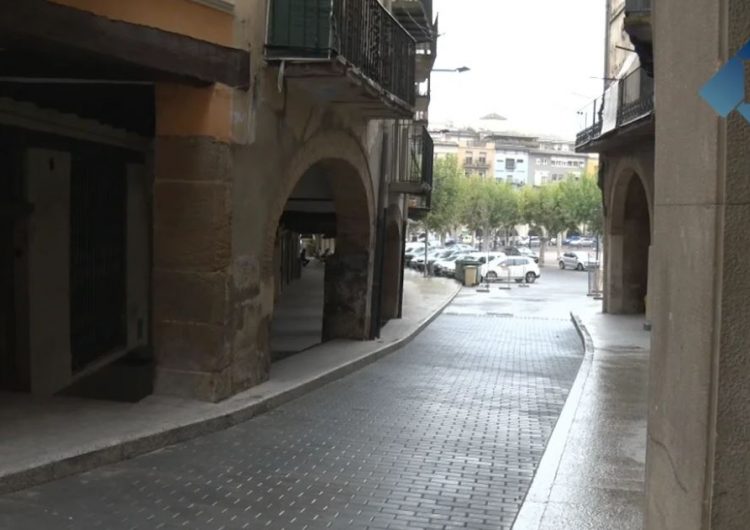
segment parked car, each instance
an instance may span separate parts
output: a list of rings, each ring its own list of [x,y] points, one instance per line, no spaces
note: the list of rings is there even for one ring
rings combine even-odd
[[[474,261],[482,265],[486,264],[488,259],[492,262],[497,259],[507,257],[503,252],[491,251],[490,253],[479,251],[470,252],[458,254],[455,258],[451,257],[450,261],[446,260],[440,262],[440,275],[448,277],[455,277],[456,265],[457,261]]]
[[[468,259],[476,261],[483,265],[489,262],[492,262],[497,259],[507,257],[506,253],[499,251],[492,251],[488,252],[484,251],[474,251],[467,254],[465,259]]]
[[[573,240],[570,242],[570,246],[577,247],[590,247],[594,246],[595,242],[593,238],[586,237],[582,237]]]
[[[578,252],[565,252],[559,260],[559,266],[561,270],[572,269],[582,271],[586,269],[588,265],[588,258],[586,254]]]
[[[508,256],[519,256],[528,257],[534,260],[535,264],[539,262],[539,257],[528,247],[504,247],[504,253]]]
[[[500,259],[481,267],[480,273],[483,280],[492,281],[511,279],[518,282],[534,283],[541,275],[540,268],[531,258],[527,257],[512,256]]]
[[[445,259],[455,254],[458,254],[460,251],[449,249],[440,248],[428,253],[425,260],[424,253],[420,256],[415,257],[412,262],[414,267],[420,270],[425,270],[425,264],[429,264],[441,259]]]
[[[435,261],[433,268],[434,272],[437,276],[450,277],[455,277],[456,261],[464,258],[465,254],[457,253],[449,257]]]

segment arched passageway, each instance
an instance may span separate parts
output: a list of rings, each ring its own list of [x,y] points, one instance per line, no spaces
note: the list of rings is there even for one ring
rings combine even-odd
[[[651,241],[651,229],[649,201],[641,179],[635,172],[621,177],[614,190],[612,197],[612,211],[609,229],[609,254],[607,274],[607,311],[616,314],[636,314],[645,313],[646,309],[648,290],[649,252]]]
[[[339,338],[367,339],[372,267],[370,252],[370,209],[362,180],[356,169],[343,160],[327,159],[316,163],[304,172],[287,200],[277,226],[273,248],[273,262],[275,293],[271,335],[272,360],[278,360],[302,351],[321,342]]]

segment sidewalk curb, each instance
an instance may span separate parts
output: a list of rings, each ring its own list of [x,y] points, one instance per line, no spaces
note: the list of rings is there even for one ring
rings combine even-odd
[[[580,401],[583,395],[583,390],[590,374],[595,348],[592,337],[580,317],[576,314],[571,312],[570,317],[583,346],[583,358],[577,375],[571,387],[562,410],[548,441],[543,455],[530,486],[515,520],[512,526],[512,530],[536,530],[540,528],[557,474],[567,443],[568,436],[576,415]]]
[[[94,447],[82,453],[71,455],[63,455],[57,460],[0,476],[0,494],[10,493],[71,475],[82,473],[101,466],[112,464],[211,433],[223,430],[248,420],[359,370],[408,344],[439,316],[461,291],[461,287],[457,285],[454,293],[447,296],[441,305],[405,336],[351,361],[314,376],[294,387],[272,394],[251,403],[240,404],[234,409],[217,410],[216,414],[179,425],[172,425],[159,432],[134,433],[132,437],[107,443],[100,447]]]
[[[584,350],[584,358],[593,355],[595,348],[593,340],[590,333],[580,317],[576,314],[571,312],[571,319],[582,341]]]

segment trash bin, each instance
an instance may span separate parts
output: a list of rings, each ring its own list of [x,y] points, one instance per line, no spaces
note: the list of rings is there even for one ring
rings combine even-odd
[[[470,287],[475,286],[479,283],[478,280],[478,267],[474,265],[465,265],[463,269],[464,271],[464,286],[468,286]]]
[[[457,260],[455,263],[454,279],[458,281],[463,282],[464,278],[464,261],[462,260]]]

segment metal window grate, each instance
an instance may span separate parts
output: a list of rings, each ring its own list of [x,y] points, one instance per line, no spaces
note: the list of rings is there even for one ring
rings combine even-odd
[[[71,349],[73,370],[79,369],[98,357],[126,343],[126,165],[122,161],[100,155],[74,157],[71,178],[71,247],[70,264],[71,308]]]

